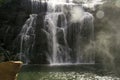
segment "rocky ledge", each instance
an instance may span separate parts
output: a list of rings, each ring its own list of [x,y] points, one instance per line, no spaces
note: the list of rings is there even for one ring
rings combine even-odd
[[[0,63],[0,80],[16,80],[17,79],[17,75],[20,70],[21,66],[22,66],[22,62],[20,61],[7,61],[9,62],[4,62]]]

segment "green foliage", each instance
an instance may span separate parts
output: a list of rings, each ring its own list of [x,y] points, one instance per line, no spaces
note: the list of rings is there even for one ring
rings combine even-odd
[[[0,62],[9,61],[11,57],[10,54],[11,53],[7,50],[1,47],[0,48]]]
[[[4,58],[3,53],[0,52],[0,62],[3,62]]]
[[[4,0],[0,0],[0,5],[4,3],[6,1]]]
[[[0,6],[8,2],[13,1],[11,0],[0,0]]]

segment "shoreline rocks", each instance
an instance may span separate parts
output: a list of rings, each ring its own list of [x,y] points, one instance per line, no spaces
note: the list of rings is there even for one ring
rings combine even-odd
[[[0,80],[17,80],[17,75],[21,68],[23,63],[20,61],[7,61],[9,62],[4,62],[0,63]]]

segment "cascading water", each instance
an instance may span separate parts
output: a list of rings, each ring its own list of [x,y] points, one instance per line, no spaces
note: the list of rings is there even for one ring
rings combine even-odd
[[[51,49],[52,49],[50,53],[52,54],[50,55],[48,61],[50,61],[50,64],[55,64],[66,63],[70,62],[69,60],[69,56],[67,51],[63,49],[59,43],[58,44],[57,35],[57,30],[63,30],[63,35],[64,36],[66,35],[64,31],[64,28],[67,27],[67,22],[66,17],[63,11],[64,6],[63,3],[66,3],[65,0],[60,0],[60,3],[58,5],[56,4],[57,2],[53,0],[52,1],[48,1],[48,10],[45,17],[45,23],[46,21],[49,25],[47,26],[49,29],[51,33],[50,36],[51,34],[52,40]],[[61,22],[61,25],[58,25],[58,22],[59,16],[63,16],[64,20],[59,22]],[[67,43],[66,38],[64,37],[62,38],[64,38],[63,42],[64,40],[67,45]],[[47,25],[46,23],[45,25]]]
[[[56,34],[57,26],[56,28],[57,24],[58,16],[60,14],[56,13],[48,13],[45,18],[45,22],[49,25],[47,26],[51,32],[50,36],[52,37],[52,46],[51,44],[52,50],[52,57],[51,55],[52,59],[49,61],[54,63],[58,62],[58,59],[55,57],[57,57],[57,53],[56,55],[58,48],[59,44],[57,42]],[[49,40],[50,40],[50,39],[49,38]],[[51,42],[50,41],[50,43],[51,43]]]
[[[46,49],[46,51],[39,51],[41,52],[45,52],[44,54],[46,57],[47,62],[53,65],[70,64],[79,64],[90,63],[94,63],[94,51],[91,52],[87,51],[86,52],[86,47],[89,45],[93,46],[92,42],[94,37],[94,28],[93,24],[94,18],[91,13],[84,11],[83,7],[84,5],[84,4],[79,5],[72,2],[74,1],[70,0],[47,0],[49,1],[43,0],[31,0],[32,6],[36,5],[35,6],[35,8],[36,10],[39,5],[40,7],[39,3],[44,4],[46,3],[47,5],[47,10],[44,17],[42,29],[40,27],[40,30],[44,32],[47,37],[47,41],[45,42],[47,47],[45,47]],[[26,22],[22,29],[20,33],[21,40],[20,55],[20,59],[23,60],[23,55],[25,59],[26,58],[27,61],[24,61],[29,63],[30,62],[28,61],[33,62],[29,60],[29,59],[28,55],[32,53],[30,52],[31,46],[33,46],[36,41],[35,39],[35,35],[38,34],[38,33],[35,34],[35,27],[36,19],[38,14],[43,13],[41,12],[38,13],[33,15],[33,13],[30,17]],[[41,42],[41,40],[37,40],[38,42],[37,43]],[[42,54],[38,52],[40,55]],[[34,9],[34,7],[31,8]],[[35,48],[33,47],[32,47],[33,49]],[[34,11],[33,9],[32,11]],[[40,50],[42,50],[41,48]],[[33,52],[32,54],[34,54]],[[40,58],[39,59],[40,61]]]
[[[31,52],[34,44],[35,34],[34,25],[35,27],[35,22],[37,15],[35,14],[33,14],[29,16],[31,17],[28,19],[27,20],[23,26],[23,27],[18,37],[20,37],[21,42],[20,43],[20,54],[19,52],[20,56],[19,55],[20,59],[21,60],[25,62],[23,63],[29,63],[29,59],[28,55],[30,54],[30,50]]]

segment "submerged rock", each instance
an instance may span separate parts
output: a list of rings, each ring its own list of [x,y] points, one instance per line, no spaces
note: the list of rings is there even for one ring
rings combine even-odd
[[[7,61],[9,62],[4,62],[0,63],[0,80],[16,80],[17,78],[17,74],[19,71],[22,65],[22,62],[20,61]]]

